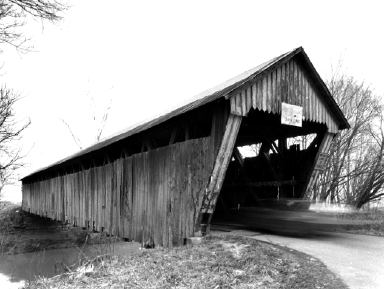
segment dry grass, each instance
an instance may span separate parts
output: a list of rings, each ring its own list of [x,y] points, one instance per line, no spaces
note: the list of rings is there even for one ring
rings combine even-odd
[[[104,242],[107,238],[102,234],[93,234],[79,227],[68,227],[57,221],[31,214],[22,211],[20,205],[9,203],[0,203],[0,232],[0,255],[10,255],[22,253],[33,252],[43,250],[67,248],[81,246],[87,241],[87,244],[98,244]]]
[[[384,236],[384,212],[377,210],[375,211],[362,212],[350,213],[343,213],[339,214],[336,218],[340,221],[340,225],[335,229],[339,232],[344,232],[360,234],[380,236]]]
[[[114,257],[106,256],[87,261],[83,266],[77,269],[71,268],[66,268],[68,272],[49,279],[40,278],[27,285],[26,288],[175,288],[346,288],[340,280],[319,261],[305,254],[238,236],[217,236],[206,240],[199,245],[165,249],[158,248],[151,250],[144,250],[129,257]],[[59,248],[72,246],[76,243],[83,244],[87,234],[79,228],[63,229],[61,225],[56,222],[21,212],[18,206],[11,205],[0,211],[0,225],[1,231],[0,242],[4,253],[10,254],[33,251],[41,249]],[[92,239],[97,243],[105,243],[105,236],[97,235],[104,240]]]
[[[39,279],[25,287],[30,289],[41,288],[348,288],[319,261],[307,255],[283,248],[259,242],[248,238],[237,236],[216,236],[204,240],[201,244],[170,249],[159,249],[145,250],[128,257],[116,257],[92,262],[94,267],[90,269],[90,263],[76,271],[70,272],[48,279]]]

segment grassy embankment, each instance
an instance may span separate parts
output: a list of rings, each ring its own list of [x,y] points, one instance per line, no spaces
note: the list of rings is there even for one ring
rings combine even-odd
[[[14,204],[7,202],[0,202],[0,256],[39,251],[44,250],[81,246],[87,240],[88,232],[78,227],[69,229],[58,222],[23,212],[19,204]]]
[[[90,260],[77,270],[68,268],[68,272],[49,279],[40,278],[28,284],[26,288],[183,288],[347,288],[344,284],[318,260],[304,254],[285,248],[263,243],[247,238],[236,236],[217,236],[204,240],[201,244],[168,249],[157,248],[152,250],[143,250],[128,257],[106,257]],[[0,212],[0,226],[1,230],[0,241],[2,253],[11,254],[42,249],[62,248],[77,244],[82,245],[87,239],[87,233],[79,228],[71,229],[65,229],[58,223],[21,212],[19,207],[10,206]],[[338,214],[339,220],[353,220],[355,225],[341,225],[338,230],[346,232],[383,235],[384,214],[380,212],[370,213]]]
[[[248,238],[237,236],[215,236],[203,240],[200,244],[169,249],[158,248],[145,250],[127,257],[116,257],[105,258],[92,263],[94,267],[89,273],[90,264],[74,271],[48,279],[41,278],[25,287],[30,289],[41,288],[348,288],[318,260],[307,255],[288,249],[264,243]]]
[[[176,288],[346,288],[343,283],[318,260],[304,254],[284,248],[263,243],[243,237],[227,236],[207,238],[202,243],[194,246],[186,246],[170,249],[159,248],[148,250],[143,250],[128,257],[105,256],[99,257],[94,260],[85,260],[85,265],[77,269],[68,268],[66,273],[49,279],[39,278],[27,284],[26,288]],[[7,204],[0,212],[0,245],[2,254],[14,254],[39,250],[69,247],[83,244],[88,238],[87,232],[77,228],[67,229],[57,222],[22,212],[19,206]],[[109,243],[109,239],[104,236],[95,242]]]
[[[373,211],[362,211],[351,213],[341,213],[336,216],[337,220],[340,220],[340,225],[336,227],[338,232],[343,232],[368,235],[383,236],[384,238],[384,211],[375,210]]]

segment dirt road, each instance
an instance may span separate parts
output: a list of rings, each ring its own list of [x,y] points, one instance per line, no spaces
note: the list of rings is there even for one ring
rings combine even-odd
[[[319,235],[308,237],[295,237],[275,235],[248,230],[243,230],[240,228],[233,228],[228,233],[248,236],[258,240],[268,242],[287,247],[300,251],[313,256],[319,259],[332,271],[341,277],[346,284],[352,289],[357,288],[384,288],[384,238],[380,237],[363,235],[336,233],[326,233]],[[223,234],[223,232],[213,230],[213,234]]]

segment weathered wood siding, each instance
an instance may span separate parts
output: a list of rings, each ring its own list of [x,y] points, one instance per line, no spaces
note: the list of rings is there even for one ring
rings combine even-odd
[[[98,232],[104,230],[109,233],[141,242],[145,242],[151,239],[158,245],[167,247],[182,244],[184,239],[194,235],[194,225],[197,219],[202,200],[203,194],[212,171],[213,163],[211,137],[207,137],[183,142],[127,157],[106,165],[23,185],[23,210],[42,216],[63,221],[67,220],[72,224],[93,229],[93,225]]]
[[[231,107],[231,113],[242,116],[246,116],[250,109],[252,108],[274,113],[281,113],[281,104],[282,102],[303,107],[303,118],[306,120],[320,123],[324,123],[328,126],[328,130],[332,133],[338,133],[338,125],[335,118],[317,90],[307,73],[295,59],[290,59],[289,61],[281,65],[271,72],[258,79],[254,83],[242,90],[236,91],[230,95]]]

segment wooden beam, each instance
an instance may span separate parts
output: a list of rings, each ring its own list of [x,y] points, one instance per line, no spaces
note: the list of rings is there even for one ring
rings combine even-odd
[[[148,139],[147,144],[148,151],[151,150],[156,149],[157,147],[157,143],[155,139]]]
[[[132,151],[128,148],[130,147],[124,147],[122,151],[122,155],[125,159],[126,158],[132,155]]]
[[[278,180],[278,174],[274,168],[271,160],[269,154],[265,152],[261,152],[260,155],[263,156],[267,164],[267,167],[272,175],[274,179],[274,180]]]
[[[315,183],[321,171],[318,168],[320,164],[320,162],[323,162],[322,155],[326,153],[328,153],[330,146],[335,135],[334,133],[326,132],[321,142],[320,146],[318,150],[311,169],[309,174],[308,175],[306,184],[304,186],[301,197],[305,199],[310,197],[311,190],[312,190]]]
[[[295,180],[288,180],[284,181],[276,181],[256,182],[243,182],[245,183],[228,184],[223,186],[228,187],[243,187],[247,188],[264,187],[274,187],[286,185],[299,185],[299,184],[304,182],[305,181]]]
[[[195,231],[197,235],[201,233],[201,222],[203,218],[204,214],[210,214],[207,226],[209,226],[216,204],[218,196],[220,192],[224,179],[228,166],[232,156],[237,136],[240,128],[242,117],[231,114],[228,119],[226,127],[216,159],[210,181],[207,188],[206,192],[203,197],[202,204],[197,222]]]
[[[229,213],[228,215],[229,211],[220,193],[218,197],[219,202],[223,209],[226,217],[228,217]]]
[[[279,149],[282,153],[283,155],[284,153],[287,149],[287,139],[288,138],[282,137],[278,139],[278,147]]]
[[[224,104],[226,103],[223,103],[218,106],[214,108],[214,111],[212,116],[211,129],[211,137],[213,140],[211,141],[212,147],[213,157],[215,158],[216,157],[219,150],[220,144],[221,144],[228,120],[229,116],[229,107]]]
[[[155,140],[147,139],[144,141],[143,141],[141,149],[141,153],[143,153],[143,152],[152,150],[156,148],[156,142]]]
[[[247,177],[246,174],[244,167],[244,161],[242,157],[240,152],[237,147],[236,147],[233,152],[233,155],[238,164],[239,164],[240,168],[242,171],[245,177]]]
[[[245,182],[248,183],[250,182],[250,178],[247,173],[244,167],[244,161],[242,157],[240,152],[237,147],[236,147],[233,154],[235,159],[238,163],[243,174]],[[258,204],[262,206],[264,206],[263,204],[258,197],[257,193],[253,190],[253,188],[249,186],[248,189],[248,190],[253,198],[256,202]]]
[[[188,124],[186,124],[185,127],[185,141],[189,140],[190,138],[190,133]]]
[[[108,154],[107,153],[104,157],[103,161],[103,165],[105,165],[111,163],[111,160]]]
[[[178,128],[176,127],[175,126],[172,130],[171,136],[170,138],[169,145],[175,144],[174,143],[176,139]]]
[[[282,153],[275,143],[268,135],[268,134],[263,131],[262,130],[262,135],[263,133],[264,138],[268,143],[269,144],[271,149],[278,155],[279,159],[283,158],[282,157]]]

